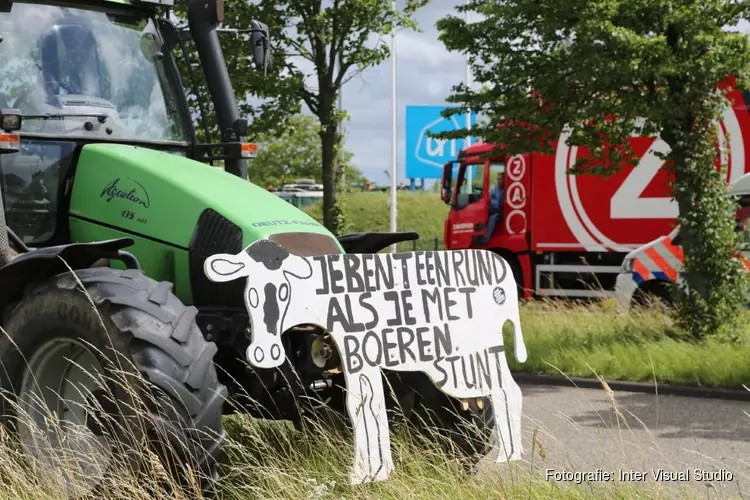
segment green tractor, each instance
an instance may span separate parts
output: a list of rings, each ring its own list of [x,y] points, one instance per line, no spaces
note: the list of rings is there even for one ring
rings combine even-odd
[[[250,369],[244,356],[252,335],[242,297],[245,283],[213,283],[203,274],[204,259],[216,253],[235,253],[258,239],[271,239],[297,255],[377,252],[398,241],[418,238],[415,233],[368,233],[336,237],[296,207],[246,180],[248,150],[242,140],[248,124],[241,118],[216,31],[223,16],[223,0],[189,0],[187,33],[181,32],[169,19],[168,10],[175,0],[0,0],[0,195],[0,327],[0,386],[3,390],[1,417],[27,454],[55,466],[56,443],[62,441],[52,423],[71,433],[64,439],[83,455],[78,462],[92,492],[102,488],[115,471],[108,462],[125,456],[138,467],[143,458],[118,447],[145,438],[171,472],[185,465],[203,479],[202,487],[209,488],[217,480],[223,440],[222,414],[239,410],[261,418],[301,421],[319,402],[344,415],[342,372],[318,361],[327,340],[325,332],[300,326],[283,333],[289,362],[280,370]],[[491,405],[473,401],[459,405],[443,396],[425,376],[394,373],[397,402],[408,418],[423,421],[429,407],[463,452],[471,454],[473,440],[458,432],[458,415],[471,416],[485,433],[491,429]],[[175,55],[187,34],[194,41],[223,137],[221,144],[199,144]],[[255,70],[264,68],[269,58],[267,28],[253,20],[251,27]],[[223,159],[225,170],[207,166],[206,161]],[[151,424],[132,423],[145,411]]]

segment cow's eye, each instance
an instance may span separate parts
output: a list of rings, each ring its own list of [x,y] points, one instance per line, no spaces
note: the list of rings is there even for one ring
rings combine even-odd
[[[287,299],[288,295],[288,284],[284,283],[279,287],[279,298],[281,301],[285,301]]]

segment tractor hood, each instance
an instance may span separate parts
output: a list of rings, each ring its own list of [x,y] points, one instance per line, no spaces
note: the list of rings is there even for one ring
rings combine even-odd
[[[98,143],[87,145],[82,148],[76,171],[71,197],[70,218],[98,224],[184,249],[188,248],[201,215],[208,208],[242,229],[243,248],[258,239],[264,239],[278,233],[313,233],[328,236],[336,241],[335,245],[343,251],[335,237],[322,225],[284,200],[269,192],[222,170],[178,155],[137,146]]]

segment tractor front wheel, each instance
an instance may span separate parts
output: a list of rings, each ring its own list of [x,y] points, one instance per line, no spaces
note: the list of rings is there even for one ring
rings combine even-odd
[[[3,423],[12,430],[25,454],[33,459],[36,470],[48,470],[70,496],[89,494],[104,497],[128,475],[149,491],[157,487],[155,481],[139,482],[140,473],[152,478],[160,475],[147,455],[157,456],[170,484],[199,486],[205,494],[214,485],[222,442],[225,438],[220,411],[227,394],[224,386],[219,383],[213,361],[216,345],[205,340],[195,321],[196,309],[182,304],[172,293],[172,283],[154,281],[137,270],[122,271],[105,268],[94,268],[61,274],[28,289],[24,297],[6,310],[0,344],[0,385],[5,393],[0,396]],[[79,279],[87,292],[80,290]]]

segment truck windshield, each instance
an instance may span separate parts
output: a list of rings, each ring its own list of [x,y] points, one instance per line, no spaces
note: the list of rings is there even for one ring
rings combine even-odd
[[[180,97],[167,80],[159,51],[161,47],[158,34],[152,20],[147,18],[114,21],[105,13],[46,5],[13,2],[10,12],[0,12],[0,58],[3,62],[0,72],[0,107],[19,109],[24,116],[20,133],[52,135],[56,137],[106,138],[145,141],[186,142],[186,133],[177,116],[177,101]]]
[[[484,163],[474,163],[476,164],[463,165],[459,171],[457,182],[458,184],[458,189],[456,197],[456,207],[460,208],[477,201],[481,199],[483,190],[485,171],[486,167]]]

